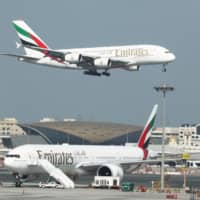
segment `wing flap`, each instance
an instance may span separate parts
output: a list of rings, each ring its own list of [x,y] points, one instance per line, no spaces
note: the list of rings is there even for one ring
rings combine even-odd
[[[150,165],[157,164],[161,163],[161,159],[149,159],[145,160],[142,160],[128,161],[114,160],[116,161],[111,163],[113,164],[120,165],[124,167],[127,167],[133,165],[150,164]],[[85,169],[90,168],[96,168],[102,165],[108,164],[108,161],[104,160],[106,161],[90,162],[82,162],[77,164],[76,167],[77,168],[81,168]],[[171,159],[165,159],[166,164],[168,162],[179,161],[183,159],[181,158],[175,158]]]

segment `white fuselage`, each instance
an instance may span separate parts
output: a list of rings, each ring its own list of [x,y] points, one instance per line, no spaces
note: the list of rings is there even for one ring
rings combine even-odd
[[[175,55],[165,48],[160,46],[154,45],[129,45],[127,46],[116,46],[104,47],[88,48],[70,49],[66,49],[58,50],[56,51],[68,54],[70,52],[69,58],[72,59],[71,62],[66,61],[62,62],[58,62],[58,61],[51,58],[52,57],[45,56],[40,52],[38,52],[38,56],[40,59],[36,61],[24,60],[25,61],[54,67],[72,69],[87,69],[80,63],[76,62],[76,60],[72,61],[79,55],[87,56],[94,59],[94,65],[90,68],[101,69],[103,70],[108,69],[116,68],[129,69],[126,67],[136,66],[156,64],[167,64],[175,60]],[[109,59],[114,63],[109,65],[103,61],[105,61],[105,59]]]
[[[14,57],[21,61],[58,68],[65,69],[69,69],[84,70],[84,74],[89,75],[99,76],[103,75],[106,76],[110,76],[109,70],[118,68],[130,71],[138,71],[142,65],[149,65],[160,64],[164,65],[163,67],[163,71],[167,71],[165,65],[175,60],[175,55],[166,48],[162,47],[163,46],[145,44],[139,45],[108,46],[101,47],[87,48],[59,49],[53,49],[49,48],[47,44],[27,25],[25,21],[21,20],[14,20],[13,24],[18,36],[20,39],[26,55],[6,54],[1,54],[4,55]],[[99,73],[100,70],[104,72]],[[17,47],[21,46],[17,44]]]
[[[43,159],[47,160],[57,167],[61,169],[68,174],[74,174],[79,173],[78,167],[86,165],[87,166],[92,166],[96,165],[100,166],[104,164],[114,164],[119,165],[122,163],[132,163],[143,160],[144,154],[142,149],[138,147],[122,146],[108,146],[86,145],[72,145],[65,144],[61,145],[26,145],[20,146],[10,151],[5,158],[4,165],[14,172],[25,174],[44,173],[44,170],[43,170],[37,166],[37,159]]]

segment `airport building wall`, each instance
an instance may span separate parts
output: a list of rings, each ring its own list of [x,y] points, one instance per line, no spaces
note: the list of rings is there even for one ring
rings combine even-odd
[[[123,145],[126,143],[135,143],[137,142],[142,131],[143,127],[123,124],[98,122],[70,121],[43,120],[42,122],[27,124],[19,124],[16,119],[12,118],[7,118],[3,120],[0,120],[0,155],[6,153],[10,149],[20,145],[27,144],[60,144],[65,143],[74,144],[117,145]],[[194,125],[184,124],[179,127],[166,127],[166,145],[171,145],[175,147],[179,147],[183,149],[188,150],[195,149],[200,152],[200,124]],[[154,128],[150,144],[157,145],[161,145],[162,141],[162,128]]]
[[[109,124],[107,123],[103,126],[96,122],[81,122],[77,122],[77,127],[75,123],[76,122],[63,122],[58,126],[62,126],[62,128],[55,126],[54,128],[51,123],[51,128],[47,123],[47,127],[44,123],[39,124],[25,125],[20,125],[26,132],[28,134],[38,134],[45,139],[47,143],[54,144],[60,144],[64,143],[75,144],[88,144],[93,145],[91,144],[100,145],[123,145],[127,142],[133,142],[131,143],[137,142],[142,130],[142,127],[136,126],[131,127],[127,124],[127,129],[122,128],[117,124]],[[117,134],[115,129],[119,128]],[[73,123],[73,128],[71,127]]]

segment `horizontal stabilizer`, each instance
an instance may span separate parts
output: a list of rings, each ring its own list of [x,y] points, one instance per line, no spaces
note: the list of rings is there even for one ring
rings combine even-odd
[[[38,60],[38,58],[24,55],[8,54],[9,53],[0,53],[0,57],[1,55],[4,56],[14,57],[17,58],[19,60]]]

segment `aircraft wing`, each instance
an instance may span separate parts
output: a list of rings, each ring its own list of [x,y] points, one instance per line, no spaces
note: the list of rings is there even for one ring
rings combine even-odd
[[[53,58],[57,58],[61,60],[61,61],[65,61],[65,55],[73,53],[71,52],[62,52],[58,50],[55,50],[47,48],[35,47],[37,46],[24,45],[25,47],[35,50],[37,50],[43,53],[47,56],[52,56]],[[99,57],[95,55],[93,55],[81,54],[81,62],[84,63],[88,63],[88,65],[92,65],[94,60],[95,59]]]
[[[37,46],[23,45],[26,47],[32,49],[37,50],[43,53],[47,56],[50,56],[56,59],[60,59],[61,61],[65,61],[65,57],[67,54],[71,54],[73,52],[62,52],[58,50],[55,50],[47,48],[35,47]],[[80,53],[81,55],[80,65],[84,68],[87,69],[89,68],[90,70],[93,66],[94,68],[94,60],[102,57],[95,53],[91,54],[85,54]],[[130,62],[122,60],[118,58],[110,58],[111,66],[120,66],[125,65],[130,66],[135,64],[135,62],[130,63]]]
[[[141,160],[129,161],[125,162],[120,160],[118,161],[117,159],[114,163],[113,161],[112,164],[120,165],[125,167],[133,165],[148,164],[152,165],[155,164],[159,164],[161,163],[161,159],[148,159],[146,160]],[[76,168],[81,168],[85,169],[90,168],[96,168],[102,165],[107,164],[111,164],[107,162],[109,161],[104,160],[106,161],[90,162],[83,162],[76,165]],[[165,159],[165,163],[179,161],[183,159],[180,158],[176,158],[172,159]]]
[[[45,54],[45,56],[49,56],[51,57],[61,59],[59,60],[64,61],[65,59],[65,55],[71,53],[69,52],[64,53],[60,51],[47,48],[43,48],[35,46],[25,45],[22,46],[35,50],[37,50]]]
[[[19,60],[38,60],[38,58],[28,56],[24,55],[11,54],[5,53],[0,53],[0,55],[5,56],[14,57],[18,59]]]
[[[140,160],[133,162],[124,162],[119,164],[124,165],[130,165],[139,164],[137,165],[142,164],[148,164],[152,165],[155,164],[159,164],[163,161],[160,159],[149,159],[145,160]],[[165,159],[165,163],[179,161],[183,159],[181,158],[176,158],[172,159]]]

